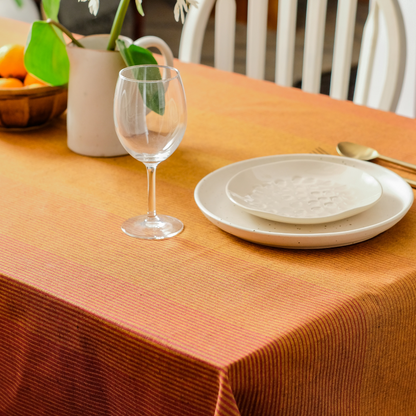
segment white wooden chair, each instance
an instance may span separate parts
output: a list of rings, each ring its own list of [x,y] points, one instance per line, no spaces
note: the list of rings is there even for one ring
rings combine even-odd
[[[373,69],[374,53],[378,32],[379,17],[382,12],[386,23],[389,42],[388,60],[386,76],[378,108],[387,111],[395,111],[402,86],[406,56],[406,42],[403,19],[397,0],[370,0],[370,9],[363,33],[354,98],[355,103],[367,106],[370,77]],[[192,7],[187,15],[180,42],[179,59],[186,62],[200,63],[201,51],[207,22],[215,2],[215,67],[224,70],[233,71],[236,12],[236,0],[199,0],[198,8]],[[338,4],[330,92],[330,96],[337,99],[346,99],[348,92],[356,12],[357,0],[338,0]],[[319,93],[320,89],[327,0],[308,0],[306,21],[302,79],[302,90],[313,93]],[[296,28],[297,0],[279,0],[275,80],[277,84],[284,86],[292,86]],[[246,71],[247,76],[258,79],[264,79],[267,25],[268,0],[248,0]]]
[[[16,20],[23,21],[30,23],[40,19],[39,11],[36,5],[34,0],[24,0],[21,7],[18,6],[15,0],[0,0],[0,16]]]

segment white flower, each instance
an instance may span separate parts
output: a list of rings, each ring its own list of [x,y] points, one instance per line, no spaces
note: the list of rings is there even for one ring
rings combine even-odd
[[[177,3],[175,4],[174,11],[175,20],[179,22],[179,17],[181,17],[182,24],[184,23],[185,19],[185,12],[188,12],[188,9],[190,5],[192,5],[198,8],[198,4],[197,0],[177,0]]]
[[[135,0],[136,6],[139,13],[143,16],[144,16],[144,14],[142,6],[142,0]]]
[[[90,13],[94,15],[95,16],[97,15],[99,8],[99,1],[101,0],[78,0],[78,2],[84,2],[89,1],[89,3],[88,5]]]

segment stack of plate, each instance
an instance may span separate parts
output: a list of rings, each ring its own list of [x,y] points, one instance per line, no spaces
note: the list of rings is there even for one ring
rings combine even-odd
[[[290,248],[325,248],[341,246],[357,243],[373,237],[388,229],[398,222],[407,213],[413,202],[413,191],[405,181],[393,172],[375,164],[342,157],[326,155],[299,154],[272,156],[247,160],[224,167],[205,177],[197,186],[195,192],[196,203],[206,217],[221,229],[241,238],[260,244]]]

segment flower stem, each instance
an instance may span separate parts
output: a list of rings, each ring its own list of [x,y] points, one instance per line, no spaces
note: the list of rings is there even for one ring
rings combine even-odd
[[[108,42],[107,50],[115,50],[116,41],[121,33],[121,30],[129,4],[130,0],[120,0],[120,2],[116,14],[110,34],[109,44]]]
[[[84,47],[81,43],[76,40],[70,31],[63,26],[63,25],[56,21],[48,18],[46,22],[51,25],[53,25],[57,27],[70,38],[75,45],[79,47],[84,48]]]

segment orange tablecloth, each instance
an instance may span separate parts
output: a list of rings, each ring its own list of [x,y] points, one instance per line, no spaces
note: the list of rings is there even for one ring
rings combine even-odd
[[[380,153],[416,163],[416,121],[315,95],[200,66],[178,63],[188,98],[189,124],[181,147],[158,169],[157,190],[158,211],[181,218],[186,227],[183,233],[169,241],[149,242],[126,237],[119,228],[124,219],[146,211],[146,175],[144,166],[130,157],[95,159],[76,155],[67,149],[64,117],[44,129],[22,133],[0,132],[0,415],[190,415],[264,415],[415,415],[416,402],[416,217],[413,207],[400,223],[374,239],[353,246],[323,250],[288,250],[255,245],[225,233],[206,220],[193,201],[193,189],[205,175],[227,164],[259,156],[289,153],[309,153],[319,146],[335,155],[335,143],[348,139],[379,148]]]

